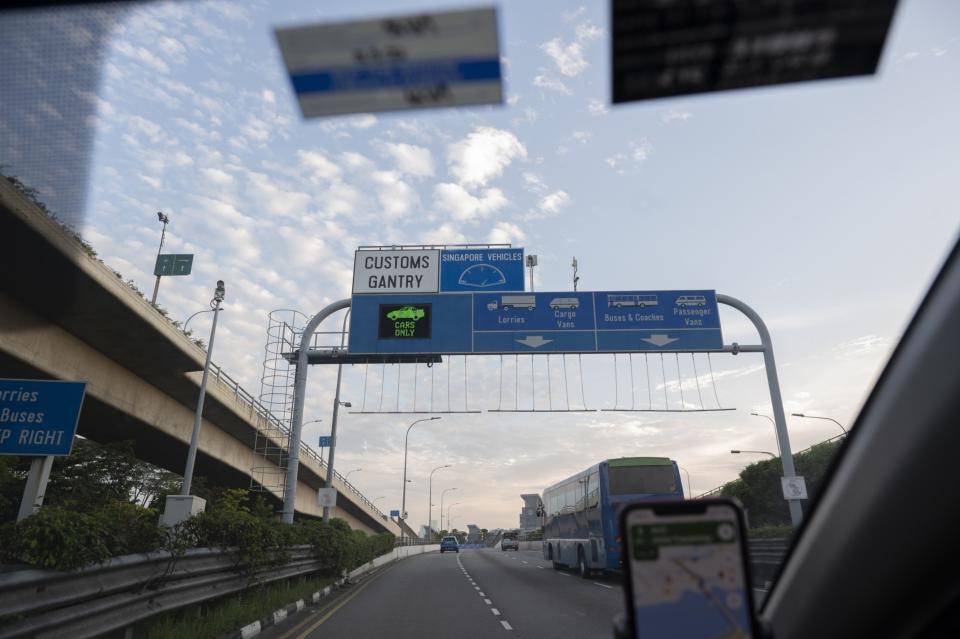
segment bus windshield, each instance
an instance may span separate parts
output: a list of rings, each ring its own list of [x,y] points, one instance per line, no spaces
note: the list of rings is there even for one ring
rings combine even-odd
[[[672,493],[677,491],[676,473],[671,465],[664,465],[660,466],[637,466],[609,467],[609,494],[614,495]]]

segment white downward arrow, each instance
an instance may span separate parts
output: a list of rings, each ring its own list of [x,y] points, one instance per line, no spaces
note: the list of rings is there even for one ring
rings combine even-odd
[[[515,340],[519,343],[528,346],[532,348],[537,348],[553,341],[549,339],[545,339],[541,336],[529,336],[521,340]]]
[[[678,341],[678,338],[671,338],[667,335],[663,334],[654,334],[647,338],[641,338],[645,341],[655,346],[661,347],[676,341]]]

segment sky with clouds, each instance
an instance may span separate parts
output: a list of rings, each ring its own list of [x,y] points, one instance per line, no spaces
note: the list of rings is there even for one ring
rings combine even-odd
[[[536,290],[569,290],[572,256],[579,260],[580,290],[711,288],[747,301],[766,319],[773,336],[787,412],[822,413],[849,425],[957,233],[956,141],[960,138],[960,7],[949,0],[904,0],[898,10],[877,76],[614,106],[609,103],[609,28],[606,4],[504,2],[498,8],[505,95],[504,105],[302,120],[271,31],[278,26],[387,15],[399,10],[395,2],[347,2],[160,2],[139,8],[113,23],[99,90],[86,98],[95,106],[92,171],[82,232],[108,264],[149,292],[159,232],[157,209],[170,215],[165,252],[196,254],[191,277],[164,279],[158,301],[180,320],[205,306],[217,279],[226,280],[227,298],[213,358],[255,395],[260,389],[268,313],[280,307],[310,313],[350,294],[353,250],[362,244],[509,242],[539,256]],[[435,474],[434,493],[456,486],[453,525],[516,526],[521,493],[534,492],[603,458],[641,454],[673,456],[690,473],[695,495],[733,478],[749,459],[728,454],[731,448],[777,450],[770,423],[748,414],[771,410],[760,356],[672,358],[583,357],[522,359],[477,358],[401,371],[399,405],[411,409],[415,376],[420,409],[432,390],[437,407],[465,405],[474,409],[566,403],[593,408],[719,405],[736,411],[679,414],[625,412],[449,414],[411,433],[408,508],[413,524],[426,522],[428,472],[443,463],[454,466]],[[405,415],[355,415],[341,411],[337,467],[365,492],[383,508],[399,508]],[[342,396],[357,407],[397,403],[397,367],[345,368]],[[328,432],[335,370],[312,367],[306,413],[305,442]],[[789,419],[794,451],[836,434],[832,423]],[[725,342],[754,343],[757,337],[742,314],[722,310]],[[201,314],[190,327],[205,336],[210,318]],[[442,5],[408,1],[403,10],[431,10]]]

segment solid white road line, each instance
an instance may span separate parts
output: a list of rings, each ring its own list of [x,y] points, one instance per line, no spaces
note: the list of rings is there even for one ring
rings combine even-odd
[[[559,574],[561,576],[565,576],[569,577],[570,575],[567,573],[561,572],[556,573]]]
[[[609,589],[613,589],[613,587],[609,585],[596,582],[592,582],[593,584],[603,588]]]

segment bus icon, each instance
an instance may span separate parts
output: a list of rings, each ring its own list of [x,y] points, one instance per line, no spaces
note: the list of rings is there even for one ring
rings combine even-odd
[[[658,299],[656,295],[650,294],[625,294],[623,295],[607,295],[608,307],[622,308],[625,307],[635,307],[644,308],[650,306],[654,306],[658,305]]]

